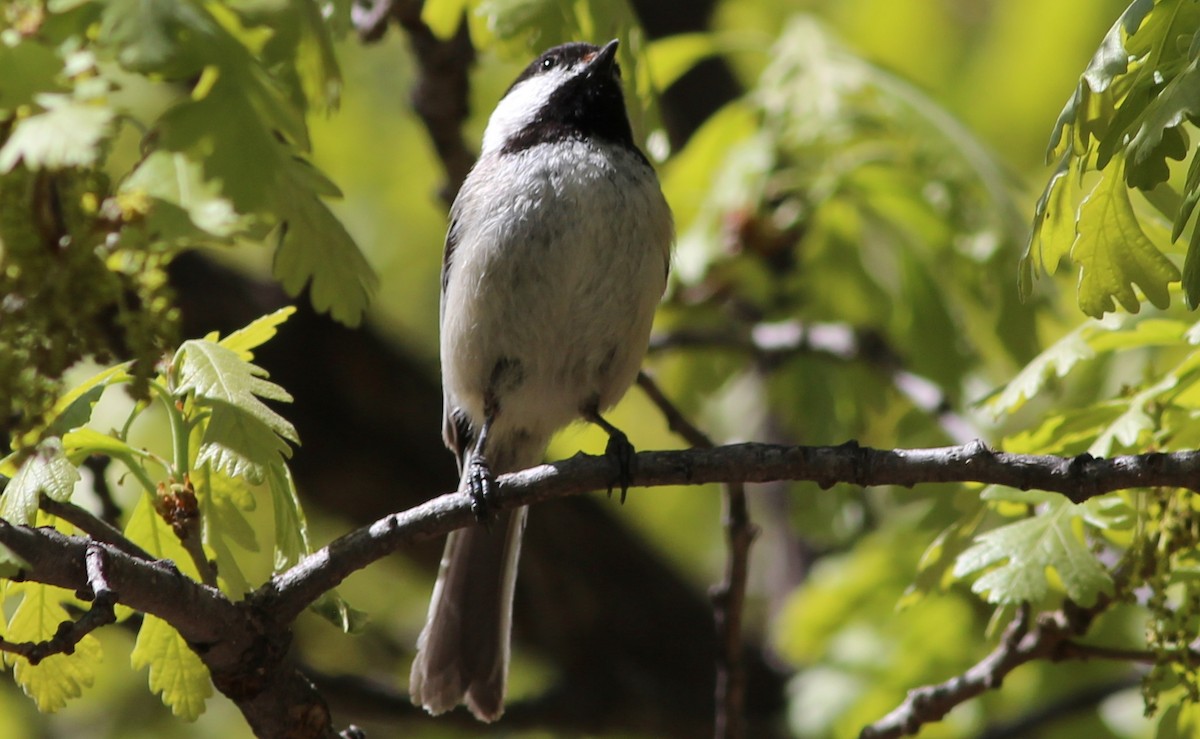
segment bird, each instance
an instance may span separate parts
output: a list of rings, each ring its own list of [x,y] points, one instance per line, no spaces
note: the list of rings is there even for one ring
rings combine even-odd
[[[553,434],[579,419],[596,424],[609,435],[606,450],[624,498],[635,459],[628,437],[600,415],[619,401],[637,377],[649,340],[654,314],[667,286],[674,235],[673,217],[652,165],[636,144],[625,105],[615,39],[602,46],[574,41],[546,50],[526,67],[498,102],[486,125],[479,156],[452,204],[441,273],[440,352],[443,389],[443,438],[456,458],[461,476],[459,490],[470,493],[476,515],[490,524],[459,529],[449,534],[409,678],[411,701],[436,716],[463,703],[479,721],[494,722],[503,714],[510,648],[512,604],[527,506],[496,513],[489,504],[496,476],[540,464]]]

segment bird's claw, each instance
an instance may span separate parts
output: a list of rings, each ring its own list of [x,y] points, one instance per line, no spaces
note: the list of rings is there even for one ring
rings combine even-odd
[[[465,479],[468,493],[472,500],[472,511],[477,521],[489,526],[491,522],[495,517],[496,508],[495,491],[495,479],[486,460],[480,456],[475,456],[470,461]]]
[[[636,451],[624,433],[618,431],[610,433],[605,455],[614,467],[615,473],[615,485],[620,488],[620,502],[624,504],[629,485],[632,483],[633,475],[636,465]],[[608,493],[611,498],[614,484],[610,483]]]

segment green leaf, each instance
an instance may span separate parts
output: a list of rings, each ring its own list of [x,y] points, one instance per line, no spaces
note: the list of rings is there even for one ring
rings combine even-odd
[[[101,646],[90,633],[77,644],[72,654],[55,654],[34,665],[25,660],[6,653],[4,661],[14,665],[13,675],[16,682],[36,704],[39,711],[46,712],[56,711],[66,705],[67,701],[80,696],[84,688],[90,687],[94,681],[96,668],[101,660]],[[6,638],[12,641],[42,642],[52,638],[61,624],[73,618],[62,603],[66,591],[37,583],[24,583],[15,586],[24,596],[8,624]]]
[[[255,483],[263,481],[267,465],[292,452],[284,441],[299,442],[294,427],[280,415],[263,403],[259,397],[288,403],[292,397],[279,386],[265,380],[266,372],[241,358],[235,350],[207,340],[192,340],[184,343],[175,356],[180,375],[177,397],[194,396],[197,404],[211,410],[195,466],[211,463],[215,469],[236,476],[243,476]]]
[[[26,459],[0,497],[0,517],[13,525],[27,525],[33,521],[39,505],[39,497],[43,493],[52,499],[61,502],[69,499],[80,476],[78,470],[65,456],[62,439],[52,437],[40,442],[33,454]]]
[[[1080,266],[1078,302],[1083,313],[1096,318],[1114,309],[1114,297],[1128,312],[1135,313],[1140,309],[1139,299],[1133,287],[1136,283],[1155,307],[1166,308],[1169,304],[1168,283],[1181,279],[1179,271],[1154,245],[1143,231],[1134,212],[1119,167],[1109,167],[1082,203],[1079,212],[1078,234],[1070,255]]]
[[[311,280],[310,299],[315,309],[321,312],[330,312],[334,319],[350,326],[357,325],[378,285],[378,278],[346,229],[323,202],[308,189],[297,186],[292,182],[281,183],[283,198],[280,204],[284,225],[281,230],[273,268],[274,275],[291,295],[297,295]],[[291,169],[305,169],[307,165],[295,162]]]
[[[214,554],[220,578],[225,582],[224,591],[238,598],[252,590],[232,546],[237,546],[248,552],[257,552],[259,548],[254,529],[244,513],[255,509],[255,498],[243,482],[213,471],[208,464],[192,471],[192,478],[199,502],[202,517],[204,542]]]
[[[15,129],[0,149],[0,172],[9,172],[20,163],[33,170],[47,169],[54,170],[75,167],[89,167],[98,160],[101,144],[111,133],[111,126],[115,113],[108,106],[92,102],[78,102],[65,95],[40,94],[36,100],[46,111],[20,120]]]
[[[82,463],[83,459],[92,454],[100,454],[126,460],[130,460],[137,455],[137,451],[127,443],[113,436],[86,427],[76,429],[63,436],[63,447],[69,459],[76,464]]]
[[[109,385],[129,379],[129,364],[120,364],[102,371],[76,386],[58,400],[48,415],[50,422],[48,433],[55,436],[61,436],[74,429],[81,427],[90,420],[92,411],[103,392]]]
[[[672,35],[649,44],[646,51],[653,89],[658,90],[665,90],[701,60],[716,53],[717,49],[712,33],[686,33]]]
[[[1200,303],[1200,226],[1193,229],[1185,259],[1182,280],[1182,285],[1187,307],[1194,310]],[[1200,162],[1200,154],[1194,157],[1194,162]],[[1200,193],[1199,188],[1196,193]]]
[[[276,329],[286,321],[296,310],[294,306],[287,306],[257,319],[248,325],[230,334],[218,342],[222,346],[237,352],[240,359],[247,362],[253,359],[252,350],[265,343],[276,335]]]
[[[1068,153],[1062,159],[1036,204],[1033,225],[1025,253],[1020,261],[1019,288],[1022,300],[1032,295],[1032,281],[1041,271],[1052,272],[1057,269],[1060,260],[1069,255],[1071,247],[1076,238],[1076,204],[1081,193],[1076,168],[1079,161]]]
[[[1095,354],[1086,337],[1093,328],[1085,324],[1060,339],[1032,360],[1000,391],[984,401],[983,405],[995,416],[1014,412],[1041,390],[1051,377],[1063,378],[1078,362],[1093,358]]]
[[[168,622],[146,613],[131,655],[131,664],[134,669],[149,668],[149,686],[171,710],[176,717],[193,722],[204,712],[206,702],[213,692],[212,684],[206,667],[174,628]]]
[[[171,80],[195,76],[208,61],[220,57],[218,41],[224,33],[211,15],[204,10],[202,4],[180,0],[107,0],[99,29],[99,38],[104,45],[117,48],[117,60],[127,69],[145,74],[159,74]]]
[[[196,460],[196,467],[210,464],[217,470],[234,476],[243,477],[256,484],[263,482],[268,467],[278,458],[290,456],[292,450],[283,439],[288,438],[253,414],[238,407],[219,401],[210,400],[204,403],[212,411],[203,434],[200,450]]]
[[[1112,107],[1111,94],[1107,95],[1115,79],[1127,71],[1129,55],[1125,48],[1124,37],[1134,33],[1148,14],[1154,9],[1154,0],[1134,0],[1108,31],[1080,79],[1077,89],[1060,114],[1054,126],[1047,152],[1048,161],[1062,154],[1066,149],[1062,144],[1064,131],[1068,127],[1074,128],[1077,139],[1075,153],[1080,153],[1088,147],[1089,137],[1102,138],[1107,128],[1104,112]]]
[[[1046,597],[1049,586],[1047,574],[1051,569],[1061,581],[1068,596],[1085,607],[1095,603],[1098,594],[1112,592],[1112,579],[1096,559],[1082,535],[1083,514],[1079,507],[1061,496],[1047,494],[1046,502],[1036,515],[989,531],[977,537],[975,544],[959,556],[954,569],[954,576],[963,577],[982,571],[971,587],[973,591],[984,596],[988,602],[1001,604],[1036,603]]]
[[[272,496],[275,535],[274,556],[274,567],[276,572],[280,572],[296,564],[312,551],[306,520],[290,471],[285,464],[279,463],[269,467],[268,481]],[[367,621],[367,615],[350,606],[334,589],[322,595],[311,607],[313,611],[347,633],[358,632]]]
[[[235,234],[246,226],[245,219],[235,211],[232,202],[221,196],[219,185],[204,179],[202,166],[182,153],[159,150],[151,153],[120,186],[120,192],[127,195],[141,193],[178,207],[186,213],[191,224],[214,237],[225,238]],[[151,220],[151,229],[177,238],[191,235],[167,222]],[[152,211],[151,218],[158,214]]]
[[[1175,691],[1172,701],[1162,700],[1161,702],[1166,706],[1157,723],[1154,739],[1192,739],[1200,734],[1200,705],[1191,701],[1183,690]],[[1163,695],[1163,699],[1168,697]]]
[[[274,567],[277,572],[282,571],[296,564],[305,556],[311,552],[306,519],[298,497],[290,471],[284,463],[270,466],[268,477],[268,481],[271,492],[274,515],[275,541],[274,548]]]
[[[321,595],[310,607],[312,611],[346,633],[359,633],[370,619],[368,614],[351,606],[335,591],[330,590]]]
[[[35,39],[5,34],[0,40],[0,70],[4,70],[4,83],[0,88],[0,112],[11,113],[21,106],[32,104],[36,97],[43,93],[60,92],[61,86],[57,78],[64,64],[53,49]],[[0,115],[2,119],[8,116]]]
[[[1200,197],[1200,156],[1196,155],[1200,150],[1193,153],[1183,189],[1183,197],[1176,217],[1174,221],[1171,237],[1172,242],[1176,241],[1182,234]],[[1193,244],[1196,238],[1193,232]]]

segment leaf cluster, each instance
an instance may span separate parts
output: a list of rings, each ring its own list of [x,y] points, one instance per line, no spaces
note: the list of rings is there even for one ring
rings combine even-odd
[[[134,373],[145,379],[163,351],[174,344],[174,315],[164,270],[171,257],[186,247],[264,242],[275,246],[274,273],[292,295],[308,287],[315,307],[348,324],[358,323],[375,284],[373,271],[325,201],[341,192],[306,159],[311,147],[305,115],[336,106],[341,82],[332,47],[334,30],[347,11],[345,4],[331,4],[332,23],[314,0],[296,3],[254,2],[224,4],[174,0],[144,4],[132,0],[40,2],[22,0],[5,5],[0,41],[0,194],[6,205],[0,225],[0,293],[4,296],[0,326],[0,413],[27,429],[37,424],[64,369],[86,355],[104,362],[135,357]],[[132,137],[141,138],[136,153],[129,150]]]
[[[1200,303],[1200,237],[1192,226],[1182,273],[1167,253],[1188,228],[1200,191],[1200,164],[1190,143],[1200,110],[1200,6],[1192,0],[1137,0],[1128,7],[1105,36],[1055,123],[1047,157],[1058,164],[1037,204],[1029,246],[1021,267],[1021,290],[1028,295],[1039,268],[1054,271],[1065,258],[1079,265],[1078,304],[1083,313],[1096,318],[1120,306],[1128,312],[1138,312],[1142,298],[1163,309],[1170,303],[1169,284],[1182,281],[1184,299],[1190,309]],[[1191,158],[1186,177],[1173,176],[1171,163]]]
[[[103,433],[90,424],[93,409],[105,394],[133,381],[128,362],[103,370],[61,398],[48,415],[49,423],[32,455],[14,454],[0,461],[0,471],[10,478],[0,498],[0,517],[9,523],[50,525],[70,529],[69,524],[40,510],[43,498],[66,504],[78,498],[81,462],[99,454],[138,484],[121,534],[153,558],[173,560],[184,573],[238,598],[252,590],[253,582],[248,570],[267,573],[288,568],[311,551],[306,523],[286,461],[298,439],[293,426],[263,401],[287,402],[291,398],[251,362],[253,350],[271,337],[293,309],[273,313],[222,339],[214,335],[184,342],[160,372],[149,379],[153,401],[128,402],[123,427]],[[146,615],[139,624],[131,659],[134,669],[149,668],[149,686],[177,716],[192,721],[201,714],[213,688],[207,670],[192,649],[166,621]],[[56,710],[91,684],[100,655],[99,643],[89,634],[72,653],[55,655],[34,665],[9,655],[17,682],[44,712]],[[14,606],[3,635],[9,641],[44,641],[53,635],[78,602],[71,594],[44,584],[4,582],[3,599]],[[135,444],[130,437],[138,419],[153,409],[168,415],[172,453],[166,458]],[[332,592],[319,606],[346,629],[352,614]],[[272,540],[265,550],[260,545],[262,525],[254,512],[265,503],[273,512]],[[118,609],[123,620],[133,615],[129,609]],[[9,555],[6,567],[21,566]]]

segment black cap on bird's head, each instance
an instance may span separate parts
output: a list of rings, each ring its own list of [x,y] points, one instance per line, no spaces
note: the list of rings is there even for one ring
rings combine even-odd
[[[620,68],[616,61],[618,41],[614,39],[601,47],[592,44],[573,42],[551,48],[532,61],[512,84],[493,113],[484,135],[483,152],[498,150],[504,153],[516,153],[541,144],[571,139],[598,140],[627,146],[637,152],[626,111],[620,80]]]

